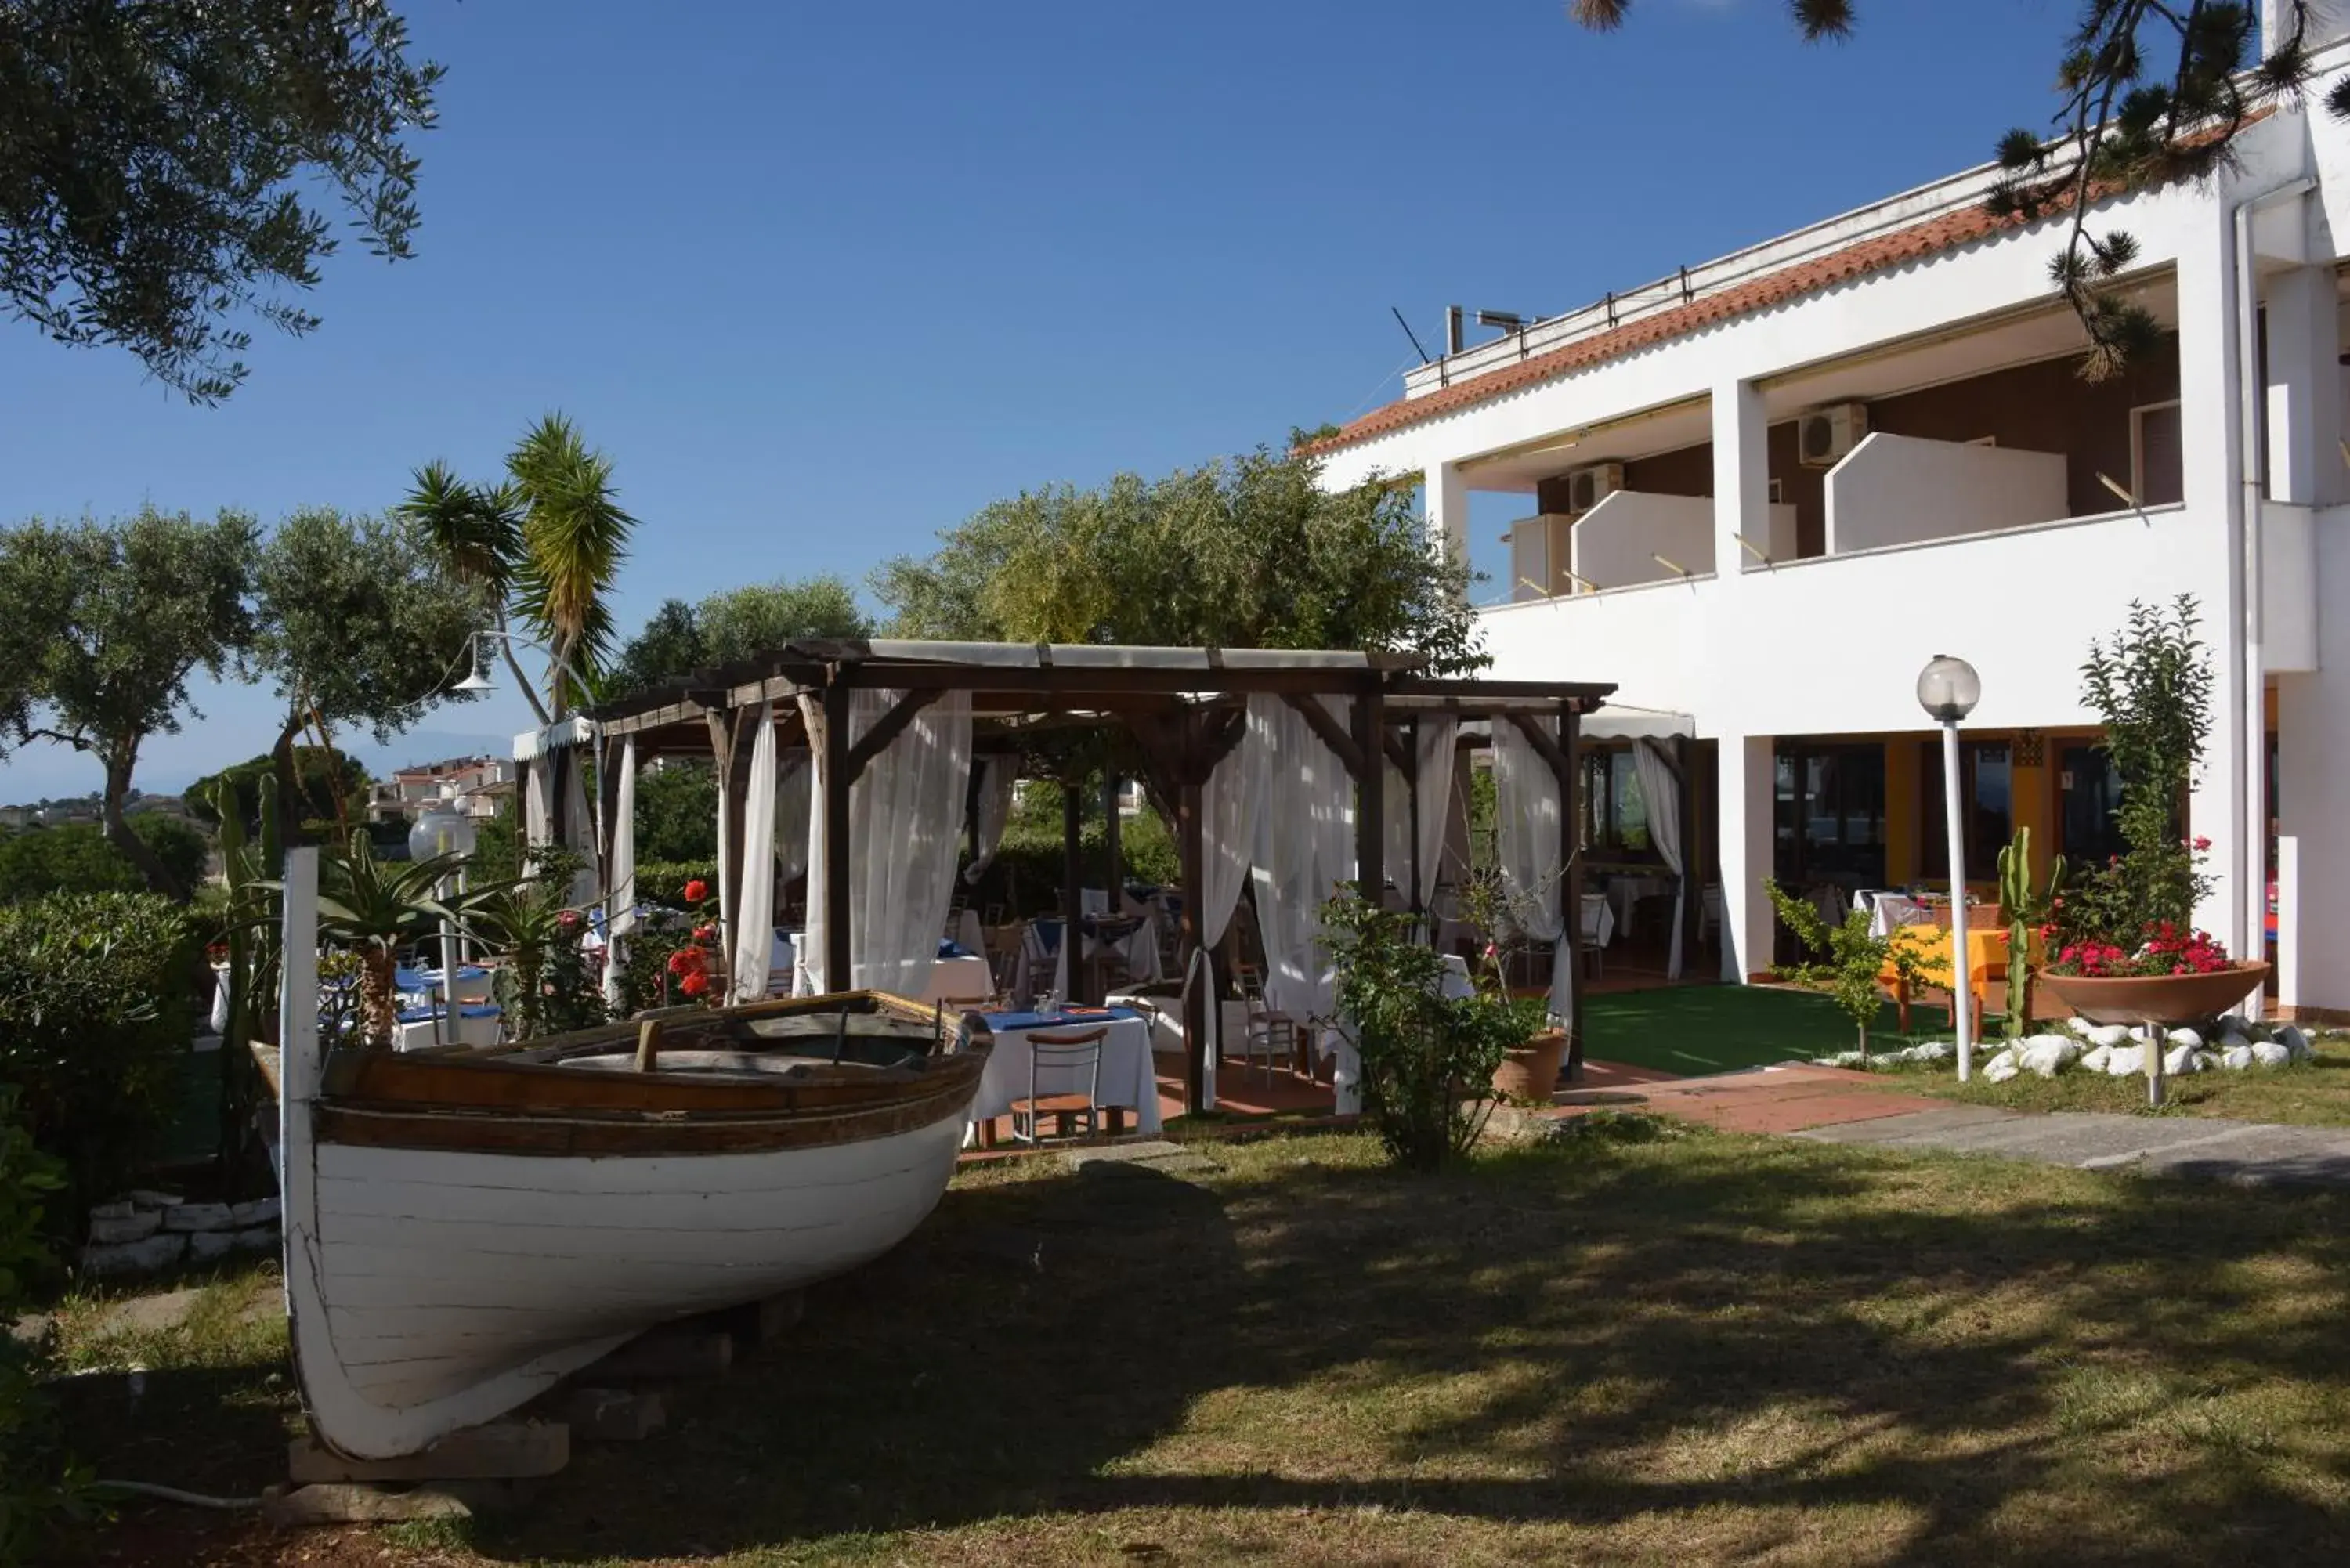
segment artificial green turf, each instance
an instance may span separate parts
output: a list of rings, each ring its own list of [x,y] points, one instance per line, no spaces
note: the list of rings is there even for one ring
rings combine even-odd
[[[1854,1048],[1857,1039],[1849,1020],[1825,996],[1756,986],[1683,985],[1588,996],[1585,1003],[1586,1058],[1687,1075],[1700,1075],[1817,1057]],[[1912,1007],[1913,1035],[1898,1032],[1896,1010],[1887,1003],[1870,1040],[1872,1049],[1893,1049],[1937,1035],[1932,1026],[1946,1022],[1939,1008]]]

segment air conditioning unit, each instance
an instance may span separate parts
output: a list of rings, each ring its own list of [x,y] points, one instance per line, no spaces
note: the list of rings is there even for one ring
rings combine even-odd
[[[1572,471],[1567,474],[1569,513],[1577,516],[1592,511],[1609,496],[1624,488],[1624,472],[1622,463],[1606,462]]]
[[[1856,401],[1831,405],[1802,414],[1796,422],[1799,462],[1806,468],[1831,468],[1849,453],[1868,433],[1866,404]]]

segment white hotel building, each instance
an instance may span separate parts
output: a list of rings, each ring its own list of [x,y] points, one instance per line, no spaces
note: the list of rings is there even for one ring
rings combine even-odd
[[[1981,670],[1984,697],[1965,730],[1970,878],[1987,884],[2010,827],[2031,824],[2037,852],[2102,860],[2112,845],[2109,780],[2078,677],[2090,639],[2121,627],[2131,601],[2197,597],[2219,679],[2212,743],[2189,810],[2219,884],[2199,919],[2241,955],[2272,950],[2274,1004],[2350,1012],[2350,475],[2342,367],[2350,219],[2350,129],[2324,110],[2324,92],[2350,68],[2350,6],[2317,7],[2318,82],[2242,132],[2234,166],[2212,180],[2104,203],[2093,222],[2129,232],[2141,248],[2125,285],[2168,328],[2162,348],[2103,385],[2075,376],[2084,337],[2048,280],[2068,222],[2001,223],[1982,209],[1992,170],[1965,172],[1454,353],[1408,375],[1405,396],[1315,444],[1333,487],[1379,476],[1421,483],[1430,534],[1463,552],[1471,493],[1516,496],[1506,601],[1482,612],[1495,677],[1617,681],[1620,703],[1687,716],[1695,878],[1718,887],[1723,974],[1742,979],[1773,961],[1766,877],[1799,887],[1890,887],[1947,876],[1938,742],[1913,694],[1916,674],[1934,653],[1960,654]],[[1609,858],[1605,804],[1592,860]]]

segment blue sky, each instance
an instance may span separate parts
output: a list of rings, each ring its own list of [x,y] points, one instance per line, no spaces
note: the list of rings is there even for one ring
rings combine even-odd
[[[441,126],[425,137],[419,258],[388,267],[349,245],[309,302],[326,324],[307,340],[257,340],[249,384],[216,410],[179,402],[119,350],[68,350],[0,321],[0,518],[243,506],[268,521],[307,503],[372,511],[396,501],[413,465],[436,455],[484,475],[530,420],[559,407],[614,457],[625,503],[644,523],[619,597],[630,628],[666,597],[824,570],[854,577],[1020,488],[1185,466],[1386,401],[1409,353],[1389,305],[1433,343],[1446,302],[1548,315],[1981,160],[2004,127],[2043,123],[2069,0],[1873,1],[1849,45],[1805,48],[1776,0],[1643,0],[1621,34],[1586,35],[1555,0],[1202,0],[1175,7],[1073,3],[995,5],[405,0],[421,51],[448,64]],[[150,745],[140,783],[161,791],[265,744],[271,701],[258,689],[205,694],[206,722]],[[524,727],[512,698],[438,712],[394,754],[433,755]],[[97,767],[39,745],[0,763],[0,801],[96,788]]]

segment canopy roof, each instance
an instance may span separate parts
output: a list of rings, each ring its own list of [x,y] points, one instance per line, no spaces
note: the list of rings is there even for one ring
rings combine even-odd
[[[1441,678],[1421,674],[1426,660],[1416,655],[1348,650],[1232,649],[1119,645],[964,642],[898,639],[806,639],[789,643],[760,659],[697,671],[693,675],[588,711],[607,739],[635,736],[639,756],[710,753],[710,717],[833,688],[971,691],[974,722],[982,734],[995,736],[1235,703],[1250,692],[1340,696],[1378,692],[1390,720],[1422,712],[1449,712],[1466,718],[1598,710],[1614,689],[1613,684]]]

